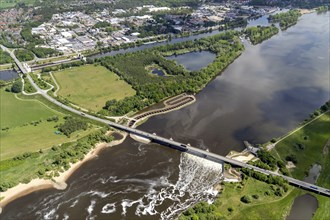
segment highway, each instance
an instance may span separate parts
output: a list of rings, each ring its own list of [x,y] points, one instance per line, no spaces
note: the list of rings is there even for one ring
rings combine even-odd
[[[322,187],[299,180],[280,174],[251,165],[243,163],[239,161],[232,159],[219,155],[197,148],[172,140],[153,134],[133,128],[115,123],[106,119],[95,117],[97,116],[90,115],[63,104],[47,94],[48,93],[38,87],[30,76],[27,72],[24,67],[17,59],[13,53],[10,53],[17,65],[21,70],[24,75],[25,73],[27,78],[31,84],[43,97],[57,105],[62,108],[74,113],[99,122],[104,123],[114,128],[130,133],[149,139],[154,142],[165,146],[203,158],[219,163],[223,164],[224,162],[240,167],[251,169],[258,172],[268,175],[278,176],[283,178],[293,185],[330,197],[330,190]]]

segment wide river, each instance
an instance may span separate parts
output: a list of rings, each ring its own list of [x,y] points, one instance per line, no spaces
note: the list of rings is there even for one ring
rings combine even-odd
[[[152,118],[138,128],[202,148],[218,154],[225,155],[231,150],[242,150],[244,140],[257,144],[282,135],[295,127],[314,110],[329,100],[329,13],[321,15],[308,14],[301,17],[297,25],[256,46],[246,43],[246,51],[220,75],[207,85],[203,91],[196,95],[197,101],[193,104],[178,111]],[[220,177],[221,166],[210,162],[201,165],[201,160],[155,144],[143,144],[127,139],[122,145],[103,150],[99,157],[83,165],[68,181],[68,188],[62,192],[54,189],[38,191],[14,201],[4,208],[1,219],[163,219],[174,218],[179,212],[197,201],[205,200],[212,201],[216,193],[211,187]]]

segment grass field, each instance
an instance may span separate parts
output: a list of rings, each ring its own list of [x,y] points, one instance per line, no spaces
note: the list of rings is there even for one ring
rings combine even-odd
[[[328,146],[328,150],[324,150],[324,146],[330,138],[330,111],[302,129],[291,135],[282,141],[276,146],[275,150],[281,158],[285,159],[288,154],[295,154],[297,158],[298,162],[296,165],[296,167],[292,173],[294,177],[302,179],[313,164],[317,163],[321,165],[322,167],[320,175],[317,181],[317,185],[325,187],[329,189],[330,187],[330,162],[329,151],[330,146]],[[314,215],[313,219],[330,219],[330,198],[314,194],[318,200],[319,203],[319,207]],[[304,144],[305,148],[304,150],[297,150],[293,145],[297,143],[300,143]],[[307,140],[304,140],[304,136],[308,137]]]
[[[13,7],[18,3],[25,3],[27,5],[31,5],[36,1],[34,0],[0,0],[0,9],[9,8]]]
[[[58,83],[60,88],[58,95],[68,99],[71,102],[79,106],[90,110],[97,111],[101,110],[102,108],[108,100],[115,99],[119,100],[129,96],[135,95],[135,91],[133,90],[131,86],[124,81],[119,79],[119,77],[102,66],[85,65],[85,66],[67,69],[55,73],[54,76]]]
[[[325,144],[330,137],[330,111],[321,117],[305,127],[291,135],[277,144],[274,150],[285,161],[286,156],[292,154],[296,156],[297,160],[296,168],[292,171],[292,175],[296,178],[303,179],[310,168],[313,164],[318,163],[322,164],[325,160],[325,156],[322,152]],[[299,143],[304,145],[304,149],[300,150],[295,145]]]
[[[54,133],[57,129],[53,127],[65,121],[63,118],[64,114],[48,107],[41,102],[35,99],[18,100],[13,93],[6,92],[2,89],[0,90],[1,100],[1,123],[0,121],[1,128],[10,128],[7,130],[1,130],[0,137],[1,142],[0,155],[0,160],[4,160],[25,152],[48,148],[54,145],[72,141],[91,132],[92,129],[82,132],[77,131],[69,138],[63,135],[57,135]],[[53,122],[47,122],[46,119],[53,116],[58,116],[60,120],[57,123]],[[35,121],[40,121],[42,122],[35,126],[29,123]]]
[[[1,105],[1,109],[0,116],[1,120],[0,124],[1,128],[9,127],[11,129],[15,127],[21,126],[28,123],[42,119],[46,120],[46,119],[50,117],[58,114],[58,112],[52,110],[41,103],[35,100],[27,100],[23,101],[16,98],[14,94],[9,92],[5,92],[4,89],[0,89]]]
[[[279,197],[272,194],[268,196],[264,195],[266,191],[271,191],[271,185],[254,179],[253,178],[249,178],[241,189],[238,184],[227,184],[215,204],[218,208],[221,214],[223,214],[230,219],[283,219],[289,211],[293,201],[295,197],[298,193],[291,188],[287,194],[287,196]],[[254,195],[258,195],[260,197],[257,199],[252,199],[252,203],[246,204],[240,201],[241,196],[242,197],[246,195],[250,196]],[[227,211],[229,207],[233,208],[232,212]]]

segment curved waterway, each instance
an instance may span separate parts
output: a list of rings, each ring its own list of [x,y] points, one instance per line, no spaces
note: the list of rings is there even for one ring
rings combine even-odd
[[[196,146],[204,149],[208,148],[212,152],[224,155],[231,150],[243,150],[243,141],[247,140],[251,143],[262,143],[270,139],[284,134],[295,127],[313,111],[329,99],[329,13],[320,15],[310,14],[302,16],[298,24],[262,43],[256,46],[246,44],[246,51],[219,76],[206,86],[197,96],[197,102],[180,110],[151,118],[138,128]],[[84,164],[68,181],[68,188],[63,191],[52,189],[39,191],[18,199],[6,206],[1,215],[1,219],[162,219],[171,219],[181,211],[197,201],[212,201],[217,193],[212,189],[212,185],[221,178],[221,166],[210,163],[202,164],[200,160],[165,147],[153,144],[141,144],[128,139],[122,144],[102,151],[99,157]]]

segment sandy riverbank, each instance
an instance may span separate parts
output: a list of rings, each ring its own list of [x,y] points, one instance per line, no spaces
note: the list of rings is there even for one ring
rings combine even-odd
[[[118,140],[115,140],[109,143],[100,143],[95,146],[89,153],[85,155],[84,159],[76,163],[72,164],[69,169],[61,173],[58,177],[54,177],[53,180],[41,179],[34,179],[26,184],[21,183],[16,186],[5,191],[0,193],[0,198],[2,198],[0,202],[0,214],[3,208],[9,203],[16,199],[31,193],[39,190],[51,188],[55,188],[60,190],[64,190],[67,186],[66,181],[81,165],[97,156],[101,150],[107,147],[110,147],[121,144],[125,139],[128,135],[121,132],[122,138]]]

